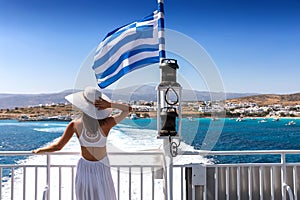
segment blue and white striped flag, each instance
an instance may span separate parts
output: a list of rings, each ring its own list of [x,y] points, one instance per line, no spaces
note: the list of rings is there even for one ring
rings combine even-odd
[[[142,19],[119,28],[107,34],[107,35],[98,46],[94,58],[94,63],[93,68],[100,88],[104,88],[115,82],[124,75],[134,70],[148,65],[154,63],[159,63],[159,50],[158,27],[158,15],[157,11]]]

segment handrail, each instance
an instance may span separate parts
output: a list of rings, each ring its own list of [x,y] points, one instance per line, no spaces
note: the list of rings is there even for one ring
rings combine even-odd
[[[300,154],[300,150],[253,150],[233,151],[214,151],[200,150],[196,150],[194,151],[187,151],[179,152],[179,155],[199,155],[203,156],[204,155],[249,155],[254,154],[258,155],[267,154]],[[138,151],[118,152],[108,152],[109,155],[126,155],[130,154],[143,155],[160,155],[164,153],[160,150],[156,151]],[[33,153],[30,151],[0,151],[0,156],[4,156],[25,155],[36,155],[38,154]],[[55,155],[79,155],[80,153],[81,152],[62,151],[58,151],[60,152],[56,152],[42,153],[38,155],[40,155],[44,155],[48,154]]]
[[[178,154],[183,155],[249,155],[254,154],[258,155],[271,154],[300,154],[300,150],[252,150],[234,151],[213,151],[201,150],[197,150],[195,151],[187,151],[181,152]]]
[[[67,151],[49,152],[36,154],[31,152],[32,151],[0,151],[0,156],[12,156],[19,155],[17,156],[34,155],[80,155],[80,153],[81,152]],[[127,154],[134,155],[163,155],[163,152],[161,151],[132,151],[130,152],[108,152],[109,155],[129,155]]]

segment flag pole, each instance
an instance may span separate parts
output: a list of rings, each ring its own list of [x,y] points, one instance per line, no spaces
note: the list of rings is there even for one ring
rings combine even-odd
[[[166,58],[165,45],[165,39],[164,30],[165,26],[164,21],[164,0],[158,0],[158,30],[159,48],[159,54],[160,60]]]
[[[164,162],[164,174],[163,172],[164,180],[164,192],[165,200],[172,200],[173,198],[173,189],[172,185],[173,179],[173,168],[172,163],[173,165],[173,159],[171,154],[170,153],[170,143],[169,139],[165,138],[164,140],[163,138]],[[165,36],[164,9],[164,0],[157,0],[158,2],[158,31],[159,47],[159,51],[160,65],[162,62],[162,60],[166,58],[165,43]],[[160,102],[159,94],[160,95],[158,92],[158,98]],[[160,123],[160,120],[157,120],[158,123]],[[160,127],[159,124],[158,127]],[[162,78],[162,73],[161,76]]]

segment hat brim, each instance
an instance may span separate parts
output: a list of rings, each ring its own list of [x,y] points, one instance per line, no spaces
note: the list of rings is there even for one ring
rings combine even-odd
[[[84,98],[83,91],[75,93],[66,96],[65,99],[78,108],[83,112],[91,117],[95,119],[102,119],[106,118],[110,116],[112,112],[112,109],[110,108],[105,109],[101,110],[98,110],[93,104],[89,102]],[[101,98],[106,99],[104,100],[110,101],[110,100],[103,92]]]

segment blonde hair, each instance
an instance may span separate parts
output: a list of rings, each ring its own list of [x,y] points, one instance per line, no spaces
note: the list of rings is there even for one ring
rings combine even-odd
[[[81,119],[82,117],[82,121],[85,126],[85,128],[89,131],[93,133],[97,132],[100,128],[101,130],[101,125],[104,125],[106,121],[106,117],[105,119],[98,120],[100,119],[96,119],[88,115],[83,112],[82,111]]]

